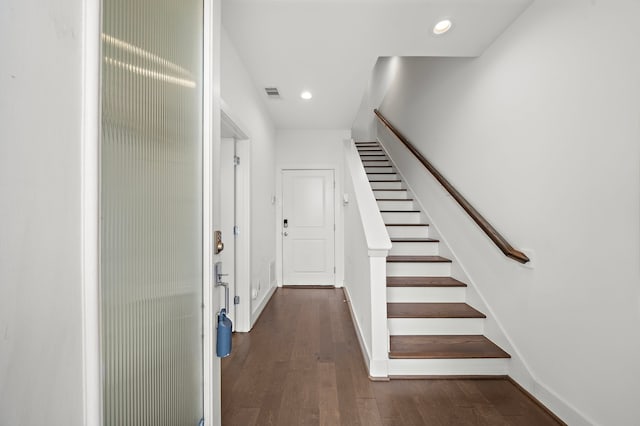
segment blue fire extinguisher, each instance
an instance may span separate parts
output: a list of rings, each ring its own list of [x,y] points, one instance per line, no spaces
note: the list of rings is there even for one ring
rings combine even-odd
[[[217,356],[223,358],[228,356],[231,354],[232,346],[232,322],[227,316],[226,309],[222,308],[218,314],[217,331],[217,339],[216,346]]]

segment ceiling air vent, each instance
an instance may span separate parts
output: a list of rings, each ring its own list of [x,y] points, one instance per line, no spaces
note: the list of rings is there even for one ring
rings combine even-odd
[[[268,97],[274,99],[280,98],[280,95],[278,89],[275,87],[268,87],[264,89]]]

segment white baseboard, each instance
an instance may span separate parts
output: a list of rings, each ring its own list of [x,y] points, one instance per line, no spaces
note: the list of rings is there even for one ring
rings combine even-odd
[[[278,287],[272,287],[266,294],[260,303],[256,308],[252,314],[251,317],[250,329],[252,329],[255,323],[268,303],[271,299],[277,288]]]
[[[347,286],[344,286],[343,289],[347,302],[353,323],[354,323],[356,334],[363,357],[366,366],[367,372],[370,372],[371,361],[372,357],[370,352],[366,346],[365,342],[362,336],[362,331],[356,315],[353,309],[351,301],[351,297]]]
[[[522,381],[517,380],[512,374],[509,378],[534,398],[556,416],[567,424],[573,426],[595,426],[597,423],[590,419],[569,403],[546,386],[540,382],[532,375],[526,379]]]

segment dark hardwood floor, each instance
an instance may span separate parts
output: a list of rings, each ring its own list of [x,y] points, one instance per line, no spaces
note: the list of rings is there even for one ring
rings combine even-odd
[[[372,382],[368,378],[342,289],[296,289],[284,288],[277,291],[251,333],[238,333],[234,335],[232,356],[222,360],[222,426],[243,425],[360,425],[364,426],[389,425],[399,426],[422,425],[516,425],[527,426],[558,425],[556,421],[506,379],[461,380],[392,380],[388,382]]]

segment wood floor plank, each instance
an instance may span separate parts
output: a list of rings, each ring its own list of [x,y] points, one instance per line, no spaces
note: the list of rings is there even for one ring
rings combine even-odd
[[[337,389],[336,372],[334,363],[323,362],[318,365],[318,375],[317,380],[319,387],[319,422],[321,426],[332,426],[340,424],[340,414],[339,405],[337,397]]]
[[[259,408],[238,408],[233,411],[226,417],[225,426],[242,426],[255,425],[259,414]]]
[[[284,390],[283,386],[273,386],[262,396],[259,415],[256,421],[256,425],[265,426],[273,426],[277,425],[278,418]],[[280,361],[269,365],[271,372],[271,379],[272,383],[281,383],[288,371],[290,362]],[[227,395],[223,388],[223,403],[228,400],[225,396]],[[241,398],[246,397],[243,395],[236,395],[235,398]],[[223,425],[225,418],[223,415]]]
[[[382,423],[375,398],[358,398],[357,403],[359,418],[362,425],[371,426],[382,426]]]
[[[341,417],[341,425],[361,425],[357,409],[355,388],[351,374],[351,364],[349,359],[353,353],[353,349],[350,350],[347,342],[336,345],[336,363],[337,393]]]

